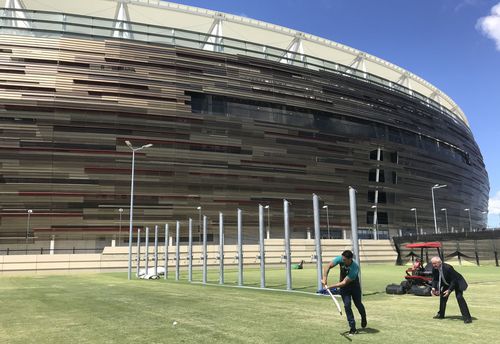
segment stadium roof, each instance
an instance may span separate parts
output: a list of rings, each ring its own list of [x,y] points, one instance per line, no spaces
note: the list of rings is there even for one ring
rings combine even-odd
[[[108,19],[113,20],[118,33],[115,37],[134,39],[133,31],[134,22],[155,26],[201,33],[208,37],[202,49],[227,52],[221,48],[224,39],[232,39],[236,42],[252,42],[264,52],[269,49],[282,54],[278,61],[295,65],[318,59],[341,65],[344,73],[352,73],[367,79],[382,78],[386,86],[416,97],[434,107],[440,109],[454,118],[458,118],[468,126],[467,118],[461,109],[450,97],[428,82],[414,74],[385,60],[339,43],[288,28],[244,17],[163,1],[151,0],[0,0],[0,7],[7,8],[54,12]]]

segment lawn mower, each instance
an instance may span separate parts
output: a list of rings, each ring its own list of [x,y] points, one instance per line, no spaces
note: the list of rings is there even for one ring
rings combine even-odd
[[[434,248],[437,249],[437,255],[443,259],[440,248],[441,248],[441,243],[437,242],[428,242],[424,243],[414,243],[405,245],[405,247],[412,250],[406,257],[411,256],[413,260],[413,264],[410,268],[406,269],[404,279],[400,284],[391,284],[386,287],[386,294],[395,294],[399,295],[408,293],[420,296],[431,296],[432,282],[432,264],[427,261],[424,265],[424,249]],[[412,249],[420,249],[420,256],[414,253]],[[428,258],[428,254],[426,254],[426,261]]]

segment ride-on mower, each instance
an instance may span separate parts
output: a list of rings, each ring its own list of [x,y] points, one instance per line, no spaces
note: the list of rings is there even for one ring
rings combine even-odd
[[[437,255],[444,261],[441,250],[441,243],[437,242],[429,242],[425,243],[414,243],[405,245],[406,248],[412,249],[421,249],[419,256],[411,251],[409,255],[415,260],[411,268],[406,269],[406,274],[403,281],[399,284],[391,284],[386,287],[386,294],[397,294],[399,295],[408,293],[420,296],[431,296],[432,282],[432,264],[427,261],[424,267],[424,249],[435,248],[437,249]],[[426,255],[426,259],[428,259],[428,255]]]

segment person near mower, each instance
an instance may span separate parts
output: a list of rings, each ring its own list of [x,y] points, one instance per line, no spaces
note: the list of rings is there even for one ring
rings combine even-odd
[[[472,319],[466,302],[463,296],[463,293],[468,287],[467,283],[461,274],[455,271],[451,265],[442,262],[441,258],[436,256],[431,259],[431,261],[433,268],[432,295],[436,296],[440,296],[440,304],[438,313],[433,317],[436,319],[443,319],[445,315],[446,305],[449,295],[451,292],[455,291],[456,298],[465,324],[471,323]]]
[[[324,267],[322,282],[325,288],[340,288],[340,294],[343,301],[348,323],[350,327],[349,335],[357,333],[356,325],[354,315],[351,306],[351,299],[361,316],[361,325],[364,329],[367,325],[366,311],[362,301],[362,293],[358,273],[359,275],[359,266],[353,259],[353,253],[349,250],[345,250],[341,255],[336,257]],[[327,279],[329,271],[338,264],[340,268],[340,282],[329,286],[327,284]]]

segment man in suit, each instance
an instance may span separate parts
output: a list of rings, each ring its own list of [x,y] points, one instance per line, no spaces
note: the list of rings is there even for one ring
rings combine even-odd
[[[433,268],[432,273],[433,277],[432,286],[432,294],[435,296],[440,296],[440,304],[439,311],[434,318],[437,319],[443,319],[445,315],[446,305],[450,293],[455,291],[456,298],[465,324],[471,323],[472,319],[466,302],[463,296],[463,293],[468,287],[467,283],[461,274],[455,271],[452,266],[441,261],[440,257],[433,257],[431,261]]]

